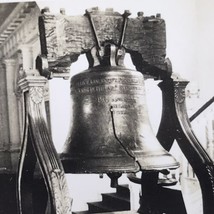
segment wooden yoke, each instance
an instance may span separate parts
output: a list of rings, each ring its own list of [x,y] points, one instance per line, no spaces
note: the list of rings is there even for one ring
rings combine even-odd
[[[94,47],[100,51],[95,55],[102,54],[104,43],[108,42],[116,45],[119,49],[123,49],[130,54],[133,62],[137,70],[143,73],[159,79],[164,79],[169,76],[170,76],[171,72],[169,60],[165,60],[166,52],[166,41],[165,22],[158,13],[156,16],[144,17],[143,12],[139,12],[137,18],[128,18],[129,12],[127,11],[122,15],[110,9],[108,9],[104,12],[99,11],[97,7],[90,10],[86,10],[86,14],[83,16],[68,16],[64,14],[64,11],[57,15],[50,14],[48,9],[42,11],[42,15],[39,19],[39,26],[41,46],[41,55],[37,59],[37,68],[40,72],[40,74],[49,78],[54,77],[67,77],[70,70],[70,65],[77,60],[80,54],[86,54],[89,62],[90,67],[93,63],[90,56]]]

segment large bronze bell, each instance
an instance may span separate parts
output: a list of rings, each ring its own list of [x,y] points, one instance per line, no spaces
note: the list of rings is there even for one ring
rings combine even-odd
[[[108,55],[105,52],[102,63],[96,66],[92,66],[87,70],[72,77],[71,82],[72,117],[70,131],[61,157],[66,172],[75,173],[111,173],[134,172],[141,170],[160,170],[178,167],[178,163],[159,143],[152,131],[148,117],[146,104],[144,82],[144,77],[140,72],[128,69],[123,66],[112,65],[110,55],[115,55],[110,51],[108,45]],[[111,50],[113,45],[109,45]]]

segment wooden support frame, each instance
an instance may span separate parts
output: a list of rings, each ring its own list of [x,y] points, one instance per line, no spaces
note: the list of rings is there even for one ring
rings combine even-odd
[[[97,44],[97,38],[100,44],[107,42],[123,47],[130,55],[137,70],[148,76],[152,76],[152,78],[163,79],[171,75],[171,65],[169,60],[166,56],[166,37],[165,22],[158,13],[156,16],[144,16],[142,12],[138,13],[136,18],[128,18],[124,28],[126,28],[125,32],[123,31],[124,25],[124,18],[128,12],[126,10],[123,15],[110,9],[101,12],[97,7],[85,11],[87,11],[85,15],[81,16],[68,16],[63,13],[58,15],[52,14],[46,9],[42,10],[42,14],[39,18],[39,25],[41,49],[41,55],[37,59],[37,68],[40,72],[40,74],[48,78],[59,77],[68,78],[71,64],[77,61],[78,57],[82,54],[86,54],[88,59],[93,58],[90,52]],[[121,36],[123,34],[122,40],[124,44],[120,44]],[[93,25],[90,24],[90,19],[93,20]],[[100,50],[102,53],[102,44]],[[94,34],[94,29],[97,37]],[[89,14],[91,18],[88,19]]]
[[[212,160],[207,153],[198,140],[193,131],[187,114],[185,100],[185,89],[188,83],[189,82],[178,78],[174,79],[174,80],[170,78],[161,82],[159,85],[162,91],[163,97],[163,108],[162,117],[160,125],[157,136],[158,139],[164,148],[169,151],[175,139],[176,139],[181,150],[189,162],[197,176],[199,181],[202,193],[203,205],[203,214],[207,214],[214,213],[214,165]]]
[[[128,19],[127,30],[127,34],[124,34],[124,41],[123,48],[130,54],[136,69],[144,74],[154,78],[164,80],[159,85],[163,94],[163,110],[161,122],[157,137],[160,142],[166,150],[170,150],[174,140],[176,139],[182,151],[192,166],[199,180],[202,189],[204,214],[214,213],[214,169],[212,161],[197,139],[193,132],[186,112],[185,99],[185,89],[187,81],[171,78],[172,70],[169,59],[165,59],[165,21],[158,16],[144,17],[140,13],[137,19]],[[36,75],[32,78],[26,77],[19,82],[25,96],[25,128],[18,175],[18,191],[19,209],[20,213],[33,213],[31,196],[32,192],[28,182],[23,183],[22,180],[31,181],[33,178],[33,174],[36,162],[38,160],[46,185],[49,198],[49,207],[43,212],[50,213],[71,213],[71,203],[67,188],[63,169],[52,142],[47,127],[44,110],[44,104],[42,92],[44,86],[45,78]],[[47,78],[58,77],[68,78],[70,64],[77,60],[80,54],[85,53],[91,54],[96,42],[93,38],[93,34],[89,24],[88,20],[85,16],[77,17],[70,17],[63,14],[56,16],[45,11],[39,19],[40,39],[42,48],[41,50],[42,56],[37,59],[37,67],[41,74]],[[95,23],[100,27],[96,27],[97,35],[104,34],[99,43],[105,42],[107,37],[112,44],[118,44],[123,19],[121,15],[112,11],[103,13],[95,9],[90,12],[94,17]],[[146,196],[143,201],[141,208],[142,213],[147,213],[156,214],[160,213],[155,206],[156,198],[151,195],[158,190],[153,186],[157,181],[157,173],[152,174],[143,174],[142,179]],[[27,195],[28,201],[24,204],[22,198]],[[105,25],[110,19],[111,27]],[[103,26],[100,25],[99,20],[102,20]],[[113,26],[117,26],[116,32]],[[130,35],[133,34],[134,38]]]
[[[67,214],[71,214],[71,201],[65,177],[63,168],[53,144],[47,125],[43,94],[45,85],[47,80],[35,71],[32,76],[27,76],[20,80],[19,84],[24,94],[25,111],[23,116],[25,117],[23,139],[19,164],[18,170],[17,187],[18,207],[19,213],[25,214],[35,213],[33,202],[32,187],[36,163],[38,162],[47,190],[47,204],[44,204],[44,210],[40,211],[40,213]]]

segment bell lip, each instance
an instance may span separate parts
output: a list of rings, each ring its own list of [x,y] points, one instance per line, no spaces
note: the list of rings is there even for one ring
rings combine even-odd
[[[171,170],[176,169],[180,167],[180,163],[171,155],[169,153],[165,153],[165,155],[158,156],[157,155],[155,159],[151,156],[151,157],[143,158],[138,158],[137,161],[141,169],[141,171],[160,171],[168,169]],[[158,163],[157,161],[158,158]],[[152,160],[156,160],[154,161]]]
[[[166,169],[171,170],[176,169],[180,167],[180,163],[175,160],[175,159],[171,157],[167,157],[171,159],[169,160],[167,164],[159,164],[159,165],[156,163],[152,165],[153,164],[148,164],[146,165],[144,161],[139,160],[135,161],[133,160],[129,162],[125,165],[120,166],[111,164],[110,166],[106,164],[107,165],[98,165],[96,166],[97,161],[100,161],[95,158],[89,163],[86,159],[84,160],[80,158],[76,158],[76,159],[64,156],[61,152],[60,158],[62,162],[64,169],[66,173],[82,174],[86,174],[113,173],[117,172],[126,173],[136,173],[140,171],[145,171],[149,172],[150,171],[154,171],[158,172]],[[120,162],[124,163],[123,159],[118,158],[118,162]]]
[[[93,174],[108,173],[119,172],[124,173],[137,172],[140,170],[139,166],[135,161],[128,157],[112,157],[102,158],[104,157],[96,158],[73,158],[69,157],[62,153],[61,152],[60,157],[63,166],[66,173],[83,174]],[[121,163],[127,163],[122,165]],[[117,164],[115,166],[115,163],[119,163]]]
[[[164,165],[160,166],[159,167],[154,165],[154,167],[152,166],[146,166],[142,167],[141,165],[141,170],[139,171],[162,171],[167,169],[172,170],[176,169],[180,167],[180,163],[178,162],[174,164],[175,165],[170,164],[163,166]]]

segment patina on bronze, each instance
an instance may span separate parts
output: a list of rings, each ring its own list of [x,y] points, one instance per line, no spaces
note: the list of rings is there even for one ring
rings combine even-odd
[[[144,77],[140,72],[128,69],[124,67],[121,59],[117,60],[119,56],[114,53],[125,53],[124,50],[119,51],[115,45],[108,44],[103,47],[103,51],[102,61],[94,59],[93,62],[99,62],[101,63],[86,70],[76,75],[71,78],[71,87],[72,115],[70,131],[61,157],[66,172],[75,173],[111,173],[134,172],[141,170],[160,170],[178,167],[178,163],[167,151],[162,148],[152,131],[148,117],[145,96]],[[98,56],[92,53],[91,58]]]

